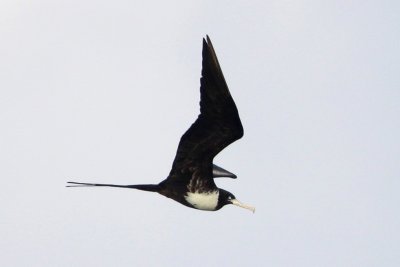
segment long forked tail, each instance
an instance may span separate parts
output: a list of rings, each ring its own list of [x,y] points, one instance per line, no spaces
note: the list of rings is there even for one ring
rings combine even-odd
[[[65,186],[68,187],[92,187],[96,186],[111,187],[128,188],[142,190],[144,191],[157,192],[159,191],[159,185],[155,184],[149,184],[129,185],[125,185],[105,184],[91,183],[71,182],[66,182],[70,185]]]

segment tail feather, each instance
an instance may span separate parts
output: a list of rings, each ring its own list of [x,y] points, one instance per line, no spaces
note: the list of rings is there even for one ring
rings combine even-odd
[[[98,186],[111,187],[128,188],[142,190],[144,191],[157,192],[159,191],[159,185],[155,184],[149,184],[129,185],[125,185],[105,184],[91,183],[71,182],[66,182],[70,185],[65,186],[68,187],[93,187]]]

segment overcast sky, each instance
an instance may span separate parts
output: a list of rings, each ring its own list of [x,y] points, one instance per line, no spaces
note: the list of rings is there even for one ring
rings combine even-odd
[[[40,0],[1,0],[0,8],[0,266],[331,266],[400,266],[400,191],[400,1],[234,1],[230,1]],[[217,185],[235,194],[238,199],[257,208],[255,213],[229,205],[216,213],[190,209],[158,194],[125,189],[105,188],[65,188],[66,180],[121,184],[158,183],[168,175],[180,137],[198,115],[202,39],[207,33],[211,37],[228,84],[238,107],[245,131],[244,138],[231,145],[216,158],[215,163],[238,175],[238,179],[217,179]]]

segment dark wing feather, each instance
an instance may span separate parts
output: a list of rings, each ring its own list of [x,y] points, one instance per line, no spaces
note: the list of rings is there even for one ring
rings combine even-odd
[[[200,114],[197,119],[185,133],[181,138],[169,178],[185,179],[185,177],[190,178],[195,171],[203,180],[205,175],[208,179],[212,180],[212,162],[214,157],[227,146],[243,136],[243,129],[235,103],[231,96],[211,42],[207,35],[207,41],[203,38],[202,65],[202,73],[200,93],[201,93],[200,108]]]

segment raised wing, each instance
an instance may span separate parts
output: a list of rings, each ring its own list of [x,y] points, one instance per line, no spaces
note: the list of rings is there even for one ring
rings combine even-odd
[[[213,165],[213,170],[212,168],[213,178],[226,177],[236,179],[237,177],[236,175],[214,164]]]
[[[243,136],[243,129],[235,103],[231,96],[210,39],[207,35],[207,41],[203,38],[202,65],[202,74],[200,91],[201,95],[200,106],[200,114],[197,119],[185,133],[181,138],[169,178],[183,179],[188,175],[196,172],[203,177],[212,180],[212,162],[214,157],[227,146]]]

